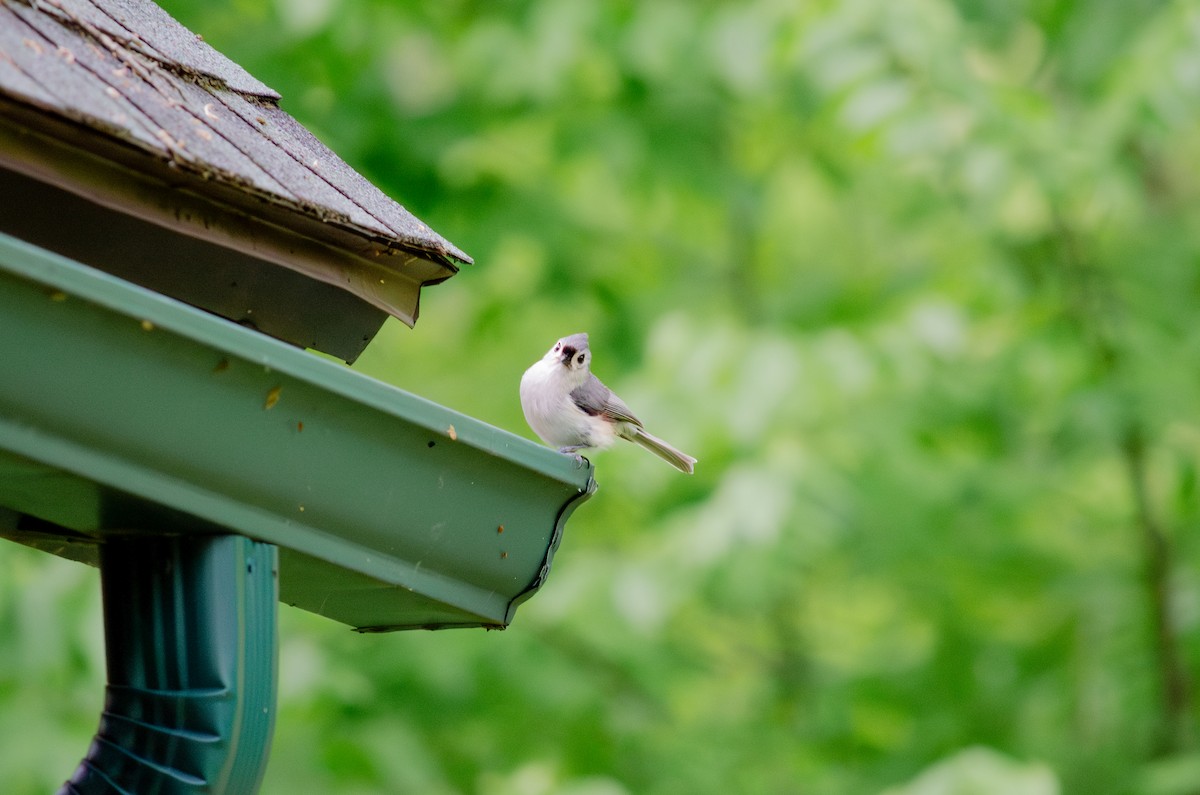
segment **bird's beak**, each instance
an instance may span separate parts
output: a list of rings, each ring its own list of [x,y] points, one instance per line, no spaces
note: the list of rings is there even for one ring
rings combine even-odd
[[[560,353],[560,360],[563,365],[569,367],[571,361],[576,353],[576,349],[572,347],[564,347]]]

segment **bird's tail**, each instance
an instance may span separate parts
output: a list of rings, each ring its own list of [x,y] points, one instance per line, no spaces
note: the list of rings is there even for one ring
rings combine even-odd
[[[690,474],[694,474],[694,467],[697,459],[678,450],[666,442],[652,435],[639,426],[630,425],[628,438],[666,461],[681,471]]]

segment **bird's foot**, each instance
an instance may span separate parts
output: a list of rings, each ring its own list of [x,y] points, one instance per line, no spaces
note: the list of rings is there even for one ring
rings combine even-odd
[[[574,458],[578,468],[581,468],[590,462],[580,454],[578,451],[586,447],[582,445],[577,446],[558,447],[558,452],[563,454],[572,456]]]

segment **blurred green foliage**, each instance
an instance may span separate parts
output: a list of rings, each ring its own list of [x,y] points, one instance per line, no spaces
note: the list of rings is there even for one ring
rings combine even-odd
[[[597,370],[658,433],[701,459],[691,479],[629,445],[596,458],[601,491],[571,519],[550,581],[507,631],[357,636],[330,622],[283,608],[280,713],[265,793],[477,793],[487,795],[581,795],[739,793],[1068,793],[1178,795],[1200,792],[1195,676],[1200,652],[1197,456],[1200,451],[1200,178],[1200,2],[1147,0],[885,0],[607,3],[336,0],[169,0],[167,10],[284,95],[284,106],[352,164],[479,261],[426,295],[417,329],[388,325],[356,368],[503,427],[527,434],[515,393],[520,373],[561,334],[591,331]],[[103,665],[94,572],[5,544],[0,554],[0,763],[7,793],[47,792],[83,754],[99,709]]]

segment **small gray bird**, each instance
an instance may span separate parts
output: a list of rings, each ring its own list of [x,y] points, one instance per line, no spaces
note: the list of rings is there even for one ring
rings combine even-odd
[[[618,437],[637,443],[685,473],[692,474],[697,460],[647,432],[625,403],[590,372],[591,355],[586,332],[560,338],[545,355],[526,370],[520,382],[520,396],[524,414],[530,426],[541,439],[565,454],[576,454],[584,448],[604,449],[612,445]]]

